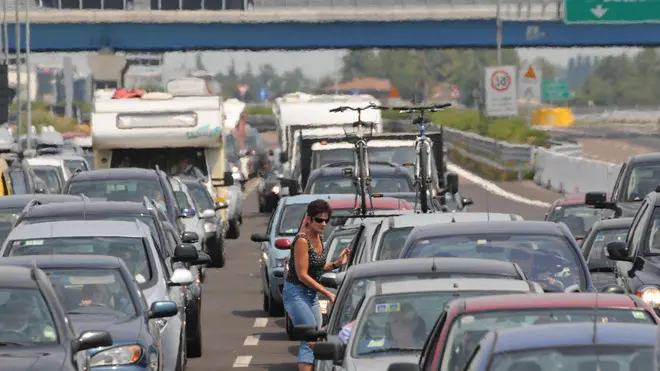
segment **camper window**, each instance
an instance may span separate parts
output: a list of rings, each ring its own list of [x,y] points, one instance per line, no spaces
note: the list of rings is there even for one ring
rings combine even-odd
[[[12,170],[10,174],[11,181],[13,188],[15,194],[28,194],[30,193],[28,189],[27,181],[24,172],[21,170]]]
[[[182,158],[186,158],[189,164],[196,166],[206,177],[208,173],[204,148],[199,148],[185,147],[183,148],[165,148],[143,149],[119,149],[113,150],[111,164],[111,168],[126,167],[132,167],[153,169],[157,166],[170,175],[178,175],[179,167]],[[126,162],[128,163],[122,166]]]
[[[84,171],[89,170],[86,165],[85,161],[79,160],[64,160],[64,165],[72,174],[74,173],[79,169],[83,170]]]

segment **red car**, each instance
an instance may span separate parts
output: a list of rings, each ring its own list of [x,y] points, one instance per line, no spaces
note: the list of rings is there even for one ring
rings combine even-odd
[[[539,324],[570,322],[593,322],[596,315],[602,323],[609,322],[651,324],[660,324],[660,319],[650,306],[634,295],[590,293],[517,294],[476,297],[451,301],[436,323],[428,339],[419,361],[419,370],[445,370],[449,371],[462,370],[469,360],[470,356],[485,334],[490,331]]]
[[[614,213],[610,210],[596,209],[585,204],[585,193],[571,193],[554,201],[549,210],[545,215],[545,221],[561,222],[565,223],[575,238],[581,244],[588,231],[595,222],[599,220],[611,217]],[[608,200],[610,196],[608,193]]]

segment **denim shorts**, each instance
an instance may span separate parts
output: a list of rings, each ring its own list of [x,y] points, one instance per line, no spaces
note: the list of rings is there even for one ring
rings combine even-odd
[[[283,298],[283,303],[293,326],[304,325],[315,326],[319,329],[322,325],[322,317],[317,292],[309,287],[299,284],[285,282],[282,294]],[[298,363],[309,364],[314,364],[314,356],[312,350],[307,342],[301,340],[298,356]]]

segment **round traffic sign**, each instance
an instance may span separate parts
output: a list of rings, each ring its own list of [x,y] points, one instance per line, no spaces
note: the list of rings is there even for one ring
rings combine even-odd
[[[501,70],[497,70],[492,73],[490,80],[490,83],[492,88],[499,92],[504,92],[510,87],[512,80],[511,76],[505,71]]]

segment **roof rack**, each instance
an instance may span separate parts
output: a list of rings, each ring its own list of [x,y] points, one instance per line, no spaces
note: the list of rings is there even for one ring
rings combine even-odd
[[[35,198],[35,199],[30,200],[26,205],[21,211],[20,215],[22,215],[25,213],[26,213],[31,210],[34,206],[38,206],[43,205],[43,202]]]

